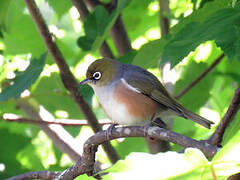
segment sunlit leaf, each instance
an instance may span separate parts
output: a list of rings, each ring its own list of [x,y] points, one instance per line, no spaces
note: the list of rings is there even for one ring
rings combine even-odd
[[[162,50],[166,42],[164,39],[159,39],[161,40],[155,40],[148,43],[142,47],[134,58],[132,64],[140,66],[147,69],[148,68],[152,67],[156,67],[158,64],[160,60]]]
[[[6,129],[0,129],[0,134],[1,138],[0,145],[1,149],[0,158],[0,163],[6,166],[4,171],[0,173],[0,179],[4,179],[8,178],[17,174],[23,173],[27,171],[27,168],[22,167],[20,163],[18,162],[16,157],[19,152],[21,152],[22,148],[23,148],[29,144],[30,138],[28,138],[22,135],[11,132]],[[15,168],[13,171],[12,167],[16,167]]]
[[[208,168],[208,161],[203,154],[199,150],[190,148],[189,147],[184,154],[173,152],[159,153],[155,155],[148,154],[144,153],[132,153],[126,157],[126,159],[118,162],[113,166],[106,171],[110,173],[106,177],[106,179],[116,179],[114,180],[122,179],[126,179],[130,177],[134,179],[149,179],[151,175],[151,179],[166,179],[191,171],[196,170],[200,170],[200,174],[196,174],[191,177],[194,178],[200,178],[205,167]]]
[[[238,154],[240,150],[240,146],[239,142],[240,136],[240,131],[234,131],[236,132],[223,148],[216,154],[212,161],[213,161],[214,166],[213,167],[217,175],[225,176],[229,176],[236,173],[240,172],[240,158],[238,155]],[[231,130],[230,128],[227,130]]]
[[[34,55],[33,56],[37,57],[46,52],[46,49],[44,43],[41,38],[31,17],[29,14],[24,13],[25,8],[24,3],[24,1],[11,1],[8,11],[6,21],[8,22],[6,25],[6,32],[3,33],[4,37],[3,41],[6,47],[5,51],[3,52],[6,54],[13,54],[11,55],[20,54],[24,54],[31,53]]]
[[[58,14],[59,17],[63,16],[64,14],[68,12],[68,11],[71,7],[72,6],[71,1],[62,0],[58,0],[56,4],[56,1],[54,0],[47,0],[53,9],[55,10],[56,14]]]
[[[31,59],[30,65],[28,67],[25,71],[17,74],[13,81],[14,83],[14,84],[6,88],[1,92],[0,97],[0,101],[5,101],[12,98],[18,98],[23,91],[31,86],[37,79],[42,71],[45,64],[45,61],[47,54],[43,54],[39,59]]]
[[[125,138],[123,142],[117,143],[119,144],[115,147],[118,153],[121,157],[121,159],[124,158],[132,152],[149,152],[145,139],[141,138]]]
[[[7,19],[5,19],[7,14],[8,8],[10,4],[10,0],[1,0],[0,3],[0,38],[4,37],[3,36],[2,31],[3,31],[5,26],[4,21]]]
[[[238,21],[240,17],[240,8],[224,8],[214,13],[210,16],[203,22],[193,22],[186,24],[184,28],[174,35],[164,48],[162,57],[163,59],[162,63],[169,61],[171,62],[173,66],[179,63],[185,56],[196,48],[200,44],[206,41],[211,40],[215,40],[216,44],[223,50],[230,60],[235,59],[240,59],[240,40],[239,35],[240,29],[240,25]]]
[[[137,51],[133,50],[129,52],[123,56],[122,56],[119,58],[117,59],[121,62],[127,64],[131,64],[133,60],[137,53]]]
[[[166,62],[172,62],[172,66],[176,65],[179,62],[192,50],[194,50],[199,44],[208,40],[207,38],[205,41],[198,42],[194,39],[196,35],[198,40],[203,36],[198,36],[198,34],[194,34],[195,30],[199,31],[198,27],[196,27],[193,25],[200,23],[209,17],[217,11],[229,6],[229,1],[225,0],[219,0],[217,1],[209,2],[202,8],[195,11],[190,15],[183,19],[171,29],[170,35],[159,40],[151,41],[143,46],[133,60],[133,64],[135,64],[144,67],[144,68],[155,67],[161,62],[162,64]],[[176,41],[172,41],[181,30],[181,37],[183,42]],[[185,46],[186,41],[192,47],[191,50],[187,50]],[[189,27],[186,32],[184,27],[192,23],[193,27]],[[176,47],[167,47],[174,42],[177,42]],[[205,30],[210,27],[205,27],[205,29],[201,29],[205,32],[205,36],[209,32]],[[189,41],[187,38],[189,35]],[[212,26],[215,27],[214,23]],[[218,21],[221,22],[223,21]]]
[[[81,119],[84,118],[79,108],[74,101],[69,95],[62,82],[58,73],[54,72],[52,72],[50,77],[43,76],[38,82],[38,83],[31,92],[34,97],[40,104],[44,104],[44,107],[57,118],[56,113],[57,110],[65,111],[67,114],[67,118],[77,119]],[[52,100],[50,101],[55,103],[48,103],[51,102],[48,100]]]

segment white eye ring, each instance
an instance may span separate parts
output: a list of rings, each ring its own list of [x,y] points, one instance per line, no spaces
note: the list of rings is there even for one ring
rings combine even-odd
[[[101,77],[101,73],[99,72],[95,72],[93,73],[93,77],[95,80],[99,80]]]

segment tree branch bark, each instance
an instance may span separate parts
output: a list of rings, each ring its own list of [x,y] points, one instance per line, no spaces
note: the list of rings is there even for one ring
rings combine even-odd
[[[228,108],[228,109],[221,121],[216,130],[208,140],[208,143],[219,146],[222,141],[223,136],[225,131],[229,124],[233,119],[237,113],[240,107],[240,86],[235,90],[235,94],[229,107]]]
[[[169,4],[169,0],[159,0],[160,9],[159,14],[160,23],[161,35],[162,37],[168,34],[169,32],[170,24],[169,20],[166,16],[167,13],[170,13]]]
[[[98,122],[94,114],[89,106],[84,100],[78,91],[78,84],[76,80],[70,70],[69,67],[65,61],[63,56],[56,44],[48,29],[47,25],[45,23],[44,19],[43,19],[39,10],[34,0],[24,0],[27,7],[40,33],[42,38],[50,53],[53,59],[58,66],[60,71],[60,76],[65,87],[70,93],[70,94],[75,101],[78,105],[86,118],[87,119],[89,124],[95,133],[101,130],[101,127]],[[109,142],[106,142],[103,146],[104,149],[110,159],[112,163],[115,163],[119,158],[116,152]]]
[[[122,21],[121,14],[117,19],[110,32],[110,34],[113,39],[115,45],[119,56],[122,56],[132,50],[131,44],[128,36],[123,23]]]
[[[42,171],[34,171],[26,173],[20,175],[5,179],[8,180],[21,180],[34,179],[38,179],[51,180],[55,178],[56,176],[60,174],[60,172],[43,171]]]
[[[71,180],[80,175],[86,173],[91,176],[94,172],[95,154],[99,145],[109,140],[126,137],[150,137],[167,141],[180,145],[184,147],[192,147],[200,149],[207,157],[213,157],[217,151],[217,147],[211,145],[205,142],[195,140],[174,132],[161,128],[157,127],[135,126],[129,126],[126,127],[113,128],[110,135],[107,135],[107,131],[101,131],[90,137],[85,143],[84,148],[84,152],[81,159],[71,167],[64,171],[59,177],[55,178],[57,180]],[[109,139],[106,138],[109,137]]]
[[[76,120],[70,119],[55,119],[54,121],[46,120],[41,120],[25,118],[20,117],[18,118],[1,118],[0,116],[0,120],[1,119],[8,122],[22,123],[35,124],[43,125],[56,124],[66,126],[88,126],[88,124],[87,120],[80,120],[74,119]],[[106,119],[107,120],[101,120],[100,119],[99,124],[103,125],[107,124],[111,124],[112,123],[111,121]]]

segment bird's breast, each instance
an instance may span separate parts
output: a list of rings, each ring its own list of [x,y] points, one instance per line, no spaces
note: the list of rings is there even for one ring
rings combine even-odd
[[[116,123],[126,125],[142,125],[147,123],[153,117],[155,113],[159,111],[160,105],[156,102],[150,98],[144,95],[139,91],[133,87],[128,84],[123,78],[116,83],[109,87],[95,88],[94,90],[105,112],[110,119]]]

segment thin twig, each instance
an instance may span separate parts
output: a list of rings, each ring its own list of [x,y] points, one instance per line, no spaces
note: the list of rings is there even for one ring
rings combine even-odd
[[[150,137],[167,141],[186,147],[192,147],[200,149],[207,157],[213,157],[217,151],[217,148],[205,142],[195,140],[182,135],[162,128],[156,127],[132,126],[128,126],[130,127],[125,127],[113,128],[110,135],[105,131],[101,131],[90,137],[85,143],[84,148],[84,152],[81,159],[71,167],[64,171],[56,180],[71,180],[80,175],[86,173],[90,175],[94,174],[94,167],[93,167],[95,159],[95,154],[99,145],[107,140],[111,140],[119,138],[128,137]]]
[[[25,0],[25,3],[40,33],[43,40],[56,64],[58,65],[60,71],[60,75],[63,83],[65,87],[70,93],[72,97],[78,105],[86,118],[87,119],[89,124],[95,133],[101,130],[101,126],[98,123],[97,119],[94,114],[89,105],[85,102],[83,98],[78,91],[78,84],[76,80],[70,70],[69,67],[64,59],[62,54],[58,48],[50,33],[46,24],[34,0]],[[103,146],[104,149],[110,159],[112,163],[115,163],[119,158],[116,152],[109,142],[106,142]]]
[[[208,68],[193,81],[183,90],[177,95],[174,97],[177,99],[181,98],[184,95],[198,83],[214,68],[223,58],[226,55],[222,54],[208,67]]]
[[[83,120],[63,119],[57,119],[53,121],[43,120],[38,120],[26,118],[0,118],[1,119],[5,121],[12,122],[21,123],[38,124],[45,125],[52,124],[56,124],[66,126],[88,126],[88,124],[87,120]],[[103,120],[99,120],[99,124],[103,125],[108,124],[110,124],[113,123],[109,120],[105,119]]]
[[[9,178],[5,179],[6,180],[21,180],[34,179],[38,179],[51,180],[55,178],[56,176],[60,174],[60,172],[43,171],[31,171],[33,172],[29,172],[19,175]]]
[[[240,86],[235,90],[235,94],[229,107],[228,108],[228,109],[221,121],[216,130],[208,140],[209,143],[213,145],[220,145],[220,144],[222,141],[223,136],[226,128],[227,128],[229,124],[233,119],[240,107]]]

